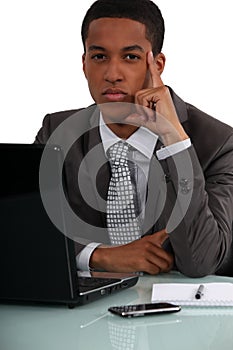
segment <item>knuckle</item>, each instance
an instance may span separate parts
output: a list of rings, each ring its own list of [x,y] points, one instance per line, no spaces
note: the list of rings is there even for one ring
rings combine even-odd
[[[151,247],[151,242],[147,240],[146,242],[145,240],[144,247],[144,248],[146,251],[150,249]]]
[[[170,96],[170,92],[168,88],[169,87],[164,86],[163,91],[164,96]]]

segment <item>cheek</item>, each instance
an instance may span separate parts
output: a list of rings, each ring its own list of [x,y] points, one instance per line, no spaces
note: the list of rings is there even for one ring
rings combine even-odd
[[[95,97],[96,93],[96,87],[93,80],[91,78],[89,81],[88,79],[88,84],[89,90],[93,98]]]
[[[86,77],[90,85],[94,86],[97,85],[97,86],[99,85],[101,80],[102,80],[102,75],[101,70],[95,67],[90,69],[90,66],[87,70],[86,68]]]
[[[91,75],[91,78],[86,81],[88,81],[88,85],[89,91],[94,101],[99,104],[100,103],[102,103],[102,97],[100,83],[99,85],[98,80],[95,80]]]
[[[131,77],[131,81],[135,81],[138,84],[143,84],[145,80],[147,75],[148,75],[148,70],[146,62],[143,60],[137,64],[131,66],[128,71],[128,78],[129,76]]]
[[[90,67],[86,67],[85,72],[85,76],[87,80],[89,88],[89,89],[93,90],[98,85],[98,81],[97,74],[91,69],[88,68]]]
[[[144,69],[139,74],[135,74],[135,72],[134,72],[132,80],[131,79],[132,83],[131,85],[135,92],[139,90],[143,89],[147,87],[147,83],[149,82],[149,76],[148,71]]]

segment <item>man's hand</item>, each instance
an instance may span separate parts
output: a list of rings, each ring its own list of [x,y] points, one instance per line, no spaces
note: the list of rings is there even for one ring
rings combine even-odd
[[[150,236],[146,236],[139,240],[137,240],[125,245],[108,247],[100,247],[95,250],[91,256],[90,265],[93,268],[114,272],[135,272],[142,271],[151,274],[158,274],[161,272],[167,272],[171,270],[173,266],[173,256],[162,248],[162,244],[168,236],[165,230],[162,230]]]
[[[150,76],[148,88],[141,90],[136,93],[135,100],[136,108],[137,112],[127,117],[126,121],[138,126],[143,126],[160,136],[165,146],[181,141],[188,138],[178,118],[169,90],[163,83],[161,79],[160,74],[156,65],[152,52],[149,52],[147,58]]]

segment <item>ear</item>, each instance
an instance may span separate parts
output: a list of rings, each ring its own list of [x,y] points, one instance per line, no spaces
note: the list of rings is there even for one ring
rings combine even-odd
[[[160,75],[162,74],[165,66],[166,58],[164,54],[162,53],[158,53],[160,54],[157,54],[154,58],[155,63],[157,67],[158,71]]]
[[[82,56],[82,66],[85,77],[86,77],[86,66],[85,61],[86,57],[85,52]]]

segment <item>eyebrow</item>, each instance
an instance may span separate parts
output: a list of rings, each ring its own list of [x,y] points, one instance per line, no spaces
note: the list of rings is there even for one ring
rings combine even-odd
[[[122,52],[135,51],[139,51],[143,53],[145,52],[143,48],[139,45],[135,44],[136,45],[127,46],[122,48],[121,50]],[[88,48],[88,52],[95,51],[99,51],[106,52],[107,50],[103,47],[96,45],[92,45]]]

